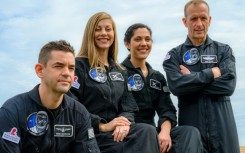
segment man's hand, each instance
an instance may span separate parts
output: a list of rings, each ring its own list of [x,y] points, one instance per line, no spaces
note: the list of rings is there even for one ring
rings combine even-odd
[[[180,66],[180,70],[182,74],[190,74],[192,72],[188,71],[190,70],[185,67],[186,66],[180,65]]]
[[[221,76],[221,72],[219,68],[220,67],[214,67],[210,70],[212,70],[214,77],[214,79],[220,77]]]

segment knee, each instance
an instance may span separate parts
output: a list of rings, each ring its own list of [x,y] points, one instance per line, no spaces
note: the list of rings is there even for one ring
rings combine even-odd
[[[136,127],[137,131],[141,131],[138,133],[143,133],[151,135],[157,135],[156,127],[153,126],[148,124],[142,123],[138,123],[136,124],[137,128]]]
[[[199,131],[196,127],[190,126],[180,126],[182,133],[185,133],[186,136],[193,138],[196,140],[201,140],[201,136]]]
[[[189,134],[190,132],[192,136],[193,135],[197,137],[199,139],[201,139],[201,136],[199,130],[195,127],[189,126],[189,132],[190,130]]]
[[[200,134],[199,130],[195,127],[191,126],[179,126],[182,128],[183,132],[194,134],[196,134],[200,135]]]
[[[176,139],[179,139],[175,141],[177,141],[181,142],[180,145],[181,150],[186,150],[184,151],[190,150],[187,152],[194,152],[198,153],[202,152],[202,148],[203,148],[202,144],[201,137],[199,130],[197,128],[190,126],[178,126],[176,130]]]

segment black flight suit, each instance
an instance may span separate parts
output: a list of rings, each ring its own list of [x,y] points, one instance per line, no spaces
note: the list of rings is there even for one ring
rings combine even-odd
[[[167,85],[166,81],[164,77],[160,72],[155,70],[146,62],[146,65],[148,69],[148,76],[144,77],[140,68],[135,68],[131,63],[129,58],[126,58],[122,63],[127,69],[129,78],[128,82],[133,86],[135,82],[138,88],[132,88],[132,92],[135,99],[137,103],[140,111],[136,113],[135,118],[135,123],[145,123],[150,124],[156,127],[154,118],[157,111],[158,117],[158,133],[161,129],[161,126],[165,120],[170,120],[172,124],[172,128],[170,134],[172,141],[173,146],[170,152],[173,153],[191,153],[189,152],[198,153],[202,153],[202,144],[200,134],[198,130],[194,127],[188,126],[176,126],[177,121],[176,116],[176,110],[170,98],[170,92]],[[132,84],[132,77],[135,80]]]
[[[33,90],[16,96],[6,101],[0,109],[0,152],[3,153],[100,153],[94,134],[89,113],[83,105],[66,95],[64,97],[61,105],[55,110],[50,110],[44,107],[41,102],[38,90],[38,85]]]
[[[159,145],[157,139],[157,134],[155,130],[152,126],[145,124],[132,124],[128,136],[121,142],[115,142],[113,139],[112,132],[99,132],[99,122],[105,122],[103,123],[109,122],[115,118],[120,116],[124,116],[133,123],[134,121],[134,112],[138,110],[137,105],[133,97],[131,92],[128,91],[127,84],[127,78],[126,71],[121,70],[118,66],[115,65],[112,59],[109,59],[110,66],[106,68],[106,72],[101,71],[90,68],[90,66],[87,58],[77,57],[76,60],[76,64],[75,75],[76,79],[71,90],[72,94],[82,103],[83,103],[88,110],[91,114],[92,118],[92,123],[95,130],[95,133],[98,144],[102,153],[159,153]]]
[[[239,153],[239,147],[237,131],[232,108],[229,95],[230,97],[235,90],[236,82],[236,77],[235,58],[229,45],[223,44],[213,40],[207,37],[205,43],[197,47],[193,45],[189,38],[182,44],[168,52],[163,63],[164,69],[167,75],[168,84],[170,89],[174,95],[178,96],[179,117],[178,120],[179,125],[189,125],[197,127],[201,133],[203,144],[205,149],[205,153]],[[214,67],[219,67],[221,72],[221,76],[215,80],[211,69]],[[179,65],[183,65],[191,71],[191,74],[182,74],[180,71]]]

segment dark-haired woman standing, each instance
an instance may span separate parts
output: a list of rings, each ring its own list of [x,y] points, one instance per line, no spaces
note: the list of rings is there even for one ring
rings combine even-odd
[[[152,32],[150,28],[146,25],[139,23],[130,26],[125,33],[124,41],[125,45],[130,52],[130,54],[122,63],[126,68],[128,72],[128,83],[132,91],[134,97],[137,103],[140,111],[136,113],[135,118],[135,123],[146,123],[152,125],[156,127],[154,120],[155,114],[156,111],[159,117],[157,129],[159,133],[158,134],[158,138],[159,140],[161,153],[169,152],[174,153],[202,153],[202,145],[199,131],[196,128],[189,126],[176,127],[176,110],[170,98],[170,93],[164,77],[161,73],[153,69],[150,65],[146,60],[151,51],[152,47]]]

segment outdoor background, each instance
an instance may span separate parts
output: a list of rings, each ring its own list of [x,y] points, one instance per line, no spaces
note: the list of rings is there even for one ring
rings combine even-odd
[[[35,85],[40,82],[34,71],[34,65],[36,64],[40,48],[45,44],[50,41],[63,39],[69,41],[74,47],[77,53],[80,48],[85,26],[90,16],[101,11],[105,11],[112,15],[116,23],[119,42],[119,60],[121,63],[128,54],[128,52],[123,44],[124,31],[132,24],[140,22],[146,24],[152,28],[153,34],[153,48],[148,61],[154,68],[165,74],[162,67],[162,63],[166,53],[171,49],[184,42],[187,35],[187,30],[182,23],[183,12],[183,8],[187,0],[91,0],[1,0],[0,9],[0,78],[1,82],[0,93],[0,106],[8,99],[17,94],[31,90]],[[208,0],[211,10],[212,21],[209,31],[209,36],[213,39],[228,44],[232,47],[236,57],[237,75],[238,78],[235,92],[231,98],[239,136],[240,145],[245,146],[245,77],[245,32],[244,28],[245,24],[245,1],[241,0]],[[176,106],[177,102],[176,97],[172,96],[173,100]]]

